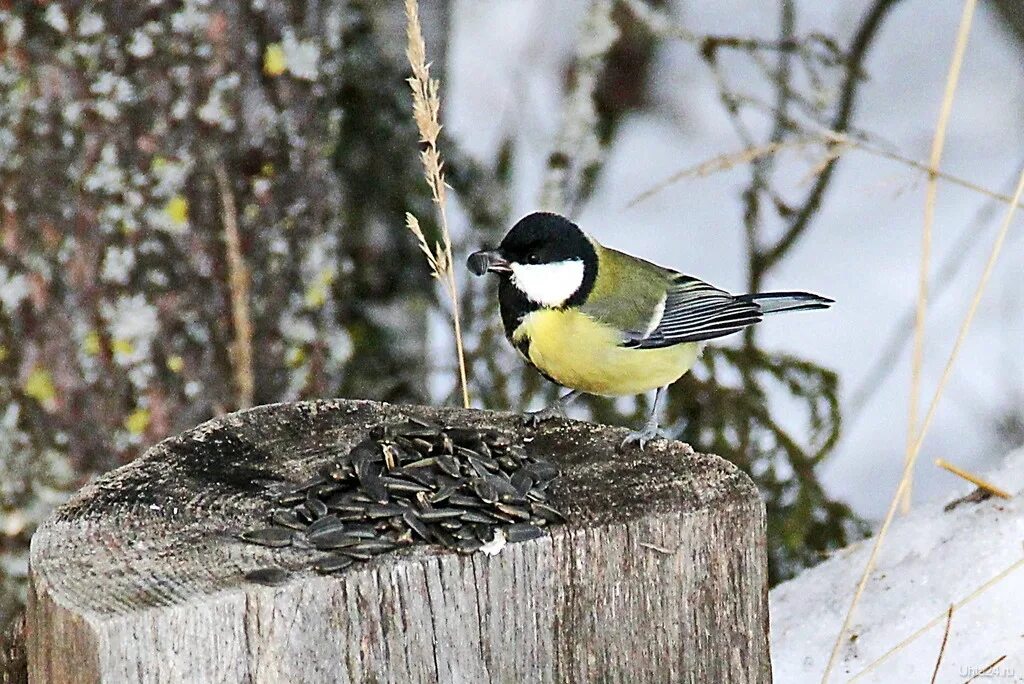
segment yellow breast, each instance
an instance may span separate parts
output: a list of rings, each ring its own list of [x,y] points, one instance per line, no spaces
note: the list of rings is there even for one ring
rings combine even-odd
[[[513,342],[519,344],[528,339],[528,360],[559,384],[588,393],[609,396],[638,394],[674,383],[694,365],[699,353],[697,343],[688,343],[657,349],[633,349],[620,346],[621,333],[575,310],[561,310],[543,309],[526,315],[513,335]]]

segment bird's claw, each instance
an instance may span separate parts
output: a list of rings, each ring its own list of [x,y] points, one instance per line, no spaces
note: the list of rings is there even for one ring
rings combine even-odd
[[[536,428],[542,423],[557,418],[565,418],[566,414],[562,406],[557,403],[545,408],[537,411],[527,412],[524,415],[524,423],[528,426]]]
[[[640,449],[643,450],[647,443],[659,439],[669,439],[670,437],[654,423],[648,423],[639,430],[630,432],[620,445],[620,449],[624,449],[633,443],[637,443]]]

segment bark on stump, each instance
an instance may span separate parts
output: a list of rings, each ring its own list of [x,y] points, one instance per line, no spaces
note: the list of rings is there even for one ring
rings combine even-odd
[[[336,400],[266,406],[218,418],[150,449],[145,456],[89,485],[42,526],[32,539],[27,645],[30,679],[37,682],[141,681],[310,682],[388,681],[393,682],[769,682],[766,549],[763,508],[752,482],[731,464],[676,442],[616,453],[625,431],[586,423],[555,421],[533,430],[509,414]],[[309,570],[311,551],[293,548],[273,549],[241,543],[233,535],[264,523],[270,500],[265,483],[268,476],[302,480],[363,437],[370,426],[408,416],[517,432],[529,451],[561,465],[562,474],[552,487],[552,501],[570,520],[540,539],[508,545],[497,556],[459,554],[419,545],[325,577]],[[246,572],[269,565],[292,571],[285,583],[266,587],[243,579]]]

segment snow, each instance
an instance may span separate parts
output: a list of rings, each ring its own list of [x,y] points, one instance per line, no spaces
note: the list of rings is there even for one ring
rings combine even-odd
[[[848,681],[923,627],[933,625],[856,681],[871,682],[930,682],[941,645],[949,604],[963,602],[982,586],[1024,559],[1024,495],[1008,500],[994,498],[978,503],[963,502],[946,513],[943,501],[919,506],[910,515],[896,518],[883,544],[878,562],[856,612],[830,681]],[[873,538],[838,552],[829,560],[770,591],[772,664],[775,681],[788,683],[819,682],[872,546]],[[972,600],[954,610],[937,682],[962,682],[1005,654],[1007,658],[999,664],[998,681],[1018,681],[1024,674],[1024,562]],[[1008,454],[1002,466],[985,476],[988,481],[1013,494],[1024,490],[1024,448]],[[958,491],[950,500],[969,493],[974,487],[965,483],[949,487]],[[937,469],[922,462],[919,467]]]

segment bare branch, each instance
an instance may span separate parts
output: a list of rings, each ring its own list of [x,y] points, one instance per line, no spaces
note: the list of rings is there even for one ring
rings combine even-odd
[[[594,97],[609,51],[619,37],[619,30],[611,16],[614,5],[613,0],[593,0],[580,28],[573,81],[563,106],[563,120],[555,145],[548,158],[547,171],[541,194],[540,206],[545,210],[566,213],[575,202],[582,174],[600,160],[601,146],[597,131],[598,118]]]

